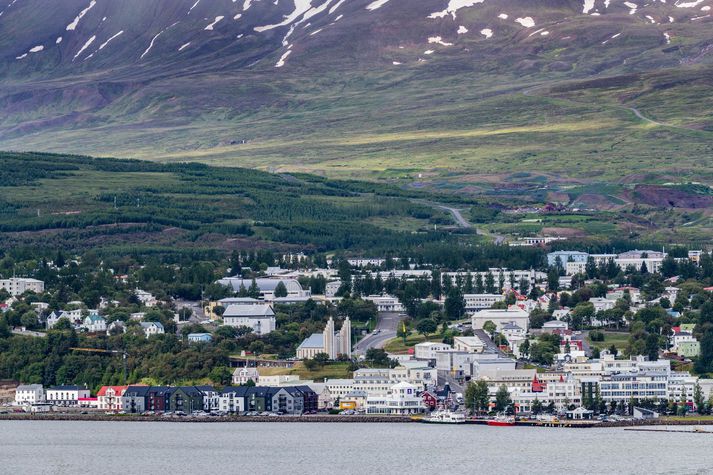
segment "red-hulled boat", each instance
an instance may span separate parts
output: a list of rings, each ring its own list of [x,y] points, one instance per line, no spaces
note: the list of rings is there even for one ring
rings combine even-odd
[[[516,426],[514,417],[501,416],[497,416],[496,418],[487,421],[487,425],[490,426],[503,427]]]

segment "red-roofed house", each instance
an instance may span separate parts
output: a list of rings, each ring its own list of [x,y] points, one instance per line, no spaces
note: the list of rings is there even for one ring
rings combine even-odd
[[[536,374],[535,374],[532,381],[531,386],[531,392],[536,393],[541,393],[545,391],[546,385],[545,383],[540,382]]]
[[[122,396],[129,386],[103,386],[97,394],[98,406],[99,409],[110,411],[120,411],[123,409],[122,404]]]

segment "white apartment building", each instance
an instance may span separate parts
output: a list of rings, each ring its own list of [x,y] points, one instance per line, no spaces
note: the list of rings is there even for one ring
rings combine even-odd
[[[325,382],[325,386],[329,393],[331,397],[335,400],[344,396],[355,389],[355,379],[326,379]]]
[[[480,310],[491,308],[494,304],[505,300],[505,296],[501,294],[465,294],[463,295],[465,302],[465,309],[468,314],[472,314]]]
[[[452,349],[451,345],[444,343],[426,342],[415,345],[414,350],[414,355],[416,359],[421,360],[435,360],[437,352],[447,351]]]
[[[453,349],[457,351],[461,351],[469,353],[482,353],[486,347],[484,343],[477,336],[467,337],[459,336],[454,338]]]
[[[259,373],[257,368],[247,367],[241,368],[236,368],[232,375],[232,383],[236,385],[242,385],[246,384],[250,381],[256,384],[259,382],[262,384]]]
[[[46,396],[46,402],[58,406],[64,406],[69,407],[74,406],[78,406],[80,398],[90,398],[90,393],[89,389],[73,385],[65,385],[63,386],[54,386],[47,389]]]
[[[496,326],[499,332],[506,324],[513,323],[527,331],[529,327],[529,313],[517,307],[513,307],[507,310],[493,309],[483,310],[475,313],[472,317],[472,325],[474,329],[483,329],[484,324],[488,321],[492,321]]]
[[[222,316],[224,324],[228,326],[237,327],[245,326],[251,328],[256,335],[264,335],[270,333],[275,330],[276,326],[275,314],[271,306],[266,304],[258,305],[229,305],[226,309]]]
[[[361,391],[373,396],[384,396],[388,394],[394,383],[391,379],[391,369],[376,369],[364,368],[354,371],[353,376],[354,383],[353,384],[354,390]]]
[[[402,382],[392,386],[386,396],[367,396],[366,407],[367,414],[379,414],[402,415],[417,414],[425,412],[426,408],[421,397],[416,387],[406,382]]]
[[[31,385],[21,385],[16,388],[15,399],[15,405],[30,405],[45,402],[45,392],[43,386],[39,384],[33,384]]]
[[[36,279],[26,278],[16,278],[0,279],[0,288],[6,290],[11,296],[15,297],[19,296],[28,291],[30,291],[39,294],[44,292],[44,282]]]
[[[376,305],[378,312],[402,312],[405,310],[401,302],[396,297],[387,295],[388,296],[373,296],[363,297],[363,300],[372,302]]]
[[[622,402],[629,403],[631,399],[667,400],[668,396],[668,374],[664,372],[626,372],[610,374],[603,377],[599,384],[600,391],[602,399],[607,402]]]

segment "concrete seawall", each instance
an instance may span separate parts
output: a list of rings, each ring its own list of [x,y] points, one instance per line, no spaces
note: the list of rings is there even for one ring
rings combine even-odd
[[[416,422],[407,416],[349,416],[327,415],[291,416],[265,417],[261,416],[248,417],[242,416],[208,417],[173,416],[169,417],[158,416],[87,414],[46,414],[0,414],[0,421],[10,420],[17,421],[25,420],[40,421],[95,421],[118,422],[167,422],[190,423],[247,423],[251,422],[272,423],[409,423]]]

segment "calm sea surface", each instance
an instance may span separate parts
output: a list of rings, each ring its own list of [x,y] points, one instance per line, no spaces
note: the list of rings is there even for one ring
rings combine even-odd
[[[442,426],[405,424],[266,423],[166,423],[2,421],[0,425],[0,474],[216,474],[421,474],[532,474],[537,473],[566,474],[680,474],[713,473],[713,435],[703,434],[631,432],[620,429],[591,429],[492,428],[481,426]]]

